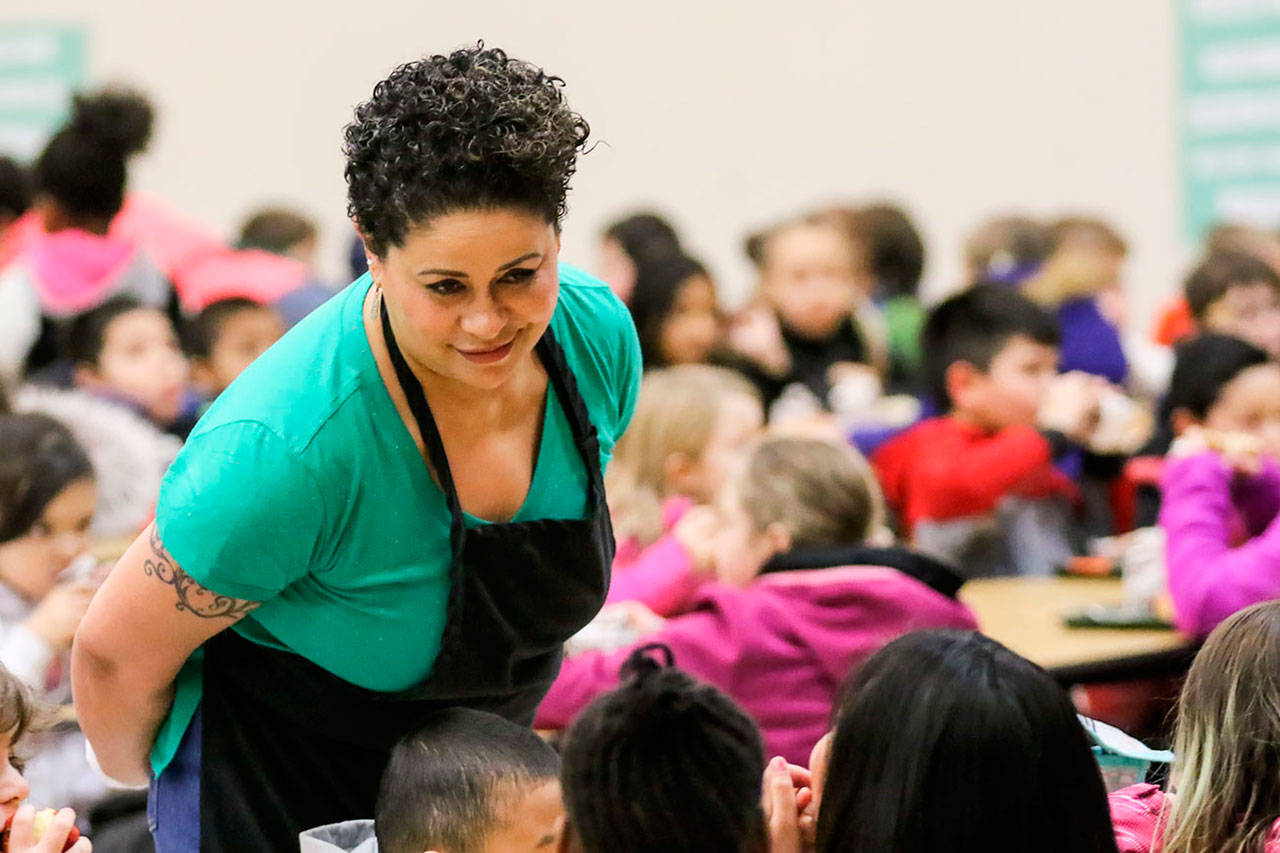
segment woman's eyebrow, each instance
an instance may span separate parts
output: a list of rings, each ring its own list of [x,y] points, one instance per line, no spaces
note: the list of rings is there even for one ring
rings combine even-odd
[[[417,271],[416,276],[429,275],[433,275],[446,276],[460,278],[468,278],[468,274],[464,271],[433,268]],[[501,265],[498,269],[499,272],[505,271],[515,266],[528,260],[542,257],[541,253],[536,252],[532,252]]]
[[[531,252],[507,263],[500,266],[498,271],[505,271],[525,261],[536,258],[540,258],[542,257],[541,253],[535,252]]]

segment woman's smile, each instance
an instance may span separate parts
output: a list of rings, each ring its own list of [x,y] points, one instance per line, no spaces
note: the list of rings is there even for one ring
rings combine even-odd
[[[513,349],[517,334],[505,343],[494,347],[480,348],[455,348],[459,354],[473,363],[487,365],[500,363],[508,357]]]

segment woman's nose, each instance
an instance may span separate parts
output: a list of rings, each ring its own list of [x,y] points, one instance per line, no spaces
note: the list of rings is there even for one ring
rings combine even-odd
[[[501,333],[506,323],[502,313],[494,303],[490,302],[477,306],[463,315],[460,324],[463,332],[479,341],[490,342]]]

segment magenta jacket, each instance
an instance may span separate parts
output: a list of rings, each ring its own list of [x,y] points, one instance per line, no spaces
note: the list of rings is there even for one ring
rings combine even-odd
[[[1161,815],[1166,805],[1165,793],[1155,785],[1139,784],[1113,792],[1109,797],[1110,812],[1119,853],[1160,853],[1163,847],[1161,834],[1168,815]],[[1276,822],[1259,853],[1280,853],[1280,821]]]
[[[1167,534],[1166,562],[1177,627],[1186,632],[1204,636],[1229,615],[1254,603],[1280,597],[1280,467],[1268,460],[1259,475],[1251,477],[1232,472],[1216,453],[1208,452],[1168,461],[1163,472],[1160,524]]]
[[[694,504],[687,497],[668,498],[662,506],[664,535],[647,547],[641,547],[633,537],[619,542],[612,568],[612,580],[606,603],[611,604],[628,601],[641,602],[658,615],[666,617],[686,611],[698,590],[709,578],[695,573],[693,559],[672,532],[676,524]]]
[[[664,628],[640,641],[666,644],[673,650],[678,667],[725,690],[751,714],[760,727],[770,756],[781,755],[791,762],[806,765],[811,749],[827,730],[837,690],[850,671],[887,642],[912,630],[941,627],[977,629],[972,613],[962,604],[893,569],[881,567],[844,567],[780,572],[763,576],[744,590],[708,583],[698,592],[688,613],[668,620]],[[535,726],[562,730],[593,698],[617,685],[619,668],[635,647],[610,653],[590,652],[565,660],[561,673],[540,708]]]

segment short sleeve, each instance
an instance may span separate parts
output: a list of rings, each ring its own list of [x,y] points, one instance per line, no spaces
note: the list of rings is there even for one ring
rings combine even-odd
[[[256,422],[234,421],[196,434],[190,439],[169,470],[162,485],[156,513],[157,530],[163,545],[179,566],[203,586],[221,595],[253,601],[269,600],[312,569],[325,526],[324,500],[315,476],[275,432]]]
[[[619,403],[619,417],[614,434],[615,442],[625,432],[634,413],[640,388],[643,366],[640,346],[634,324],[629,312],[620,301],[616,301],[616,310],[622,315],[619,319],[618,327],[620,331],[617,356],[614,361],[616,365],[615,387],[622,391]]]

